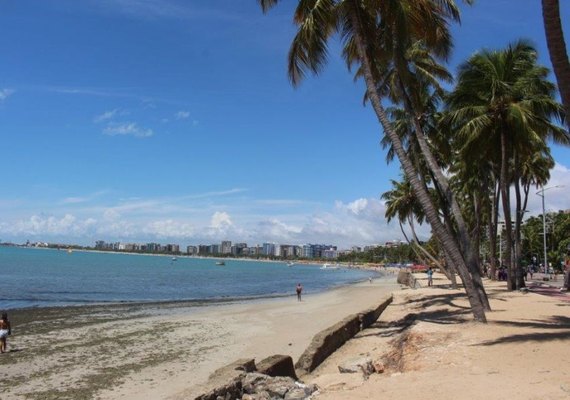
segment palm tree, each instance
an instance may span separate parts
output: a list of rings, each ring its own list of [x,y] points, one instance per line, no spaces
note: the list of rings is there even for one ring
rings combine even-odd
[[[393,189],[383,193],[381,197],[385,202],[386,209],[385,214],[388,224],[393,218],[397,217],[403,236],[419,258],[423,260],[426,257],[433,263],[451,280],[452,286],[455,290],[457,284],[454,272],[445,267],[431,254],[421,245],[414,228],[414,219],[421,225],[424,220],[424,214],[408,180],[404,178],[401,182],[391,180]],[[403,227],[404,222],[409,224],[413,237],[412,241],[409,239]]]
[[[345,45],[343,53],[348,64],[359,63],[366,86],[367,96],[385,133],[390,139],[404,171],[438,240],[457,268],[464,284],[474,317],[477,321],[486,322],[484,302],[486,298],[483,287],[476,281],[460,249],[469,247],[464,233],[459,244],[456,236],[440,220],[437,208],[433,203],[426,187],[391,123],[381,100],[381,94],[377,90],[381,77],[380,71],[387,70],[383,66],[392,62],[402,71],[409,66],[404,57],[411,44],[422,39],[427,49],[438,57],[445,58],[452,47],[448,22],[459,21],[459,12],[454,0],[401,0],[389,1],[367,0],[299,0],[294,16],[294,21],[299,28],[289,51],[289,76],[294,86],[299,84],[307,71],[318,74],[326,62],[328,41],[335,33],[339,33]],[[428,158],[424,138],[418,138],[424,156],[432,168],[439,168]],[[279,0],[258,0],[264,12],[276,4]],[[458,225],[461,221],[449,191],[446,191]],[[440,168],[439,175],[444,176]]]
[[[570,64],[567,52],[560,16],[559,0],[542,0],[542,6],[543,20],[549,53],[551,61],[558,84],[561,98],[565,108],[567,119],[570,114]],[[570,126],[570,120],[566,119],[566,123]]]
[[[552,119],[562,120],[562,107],[554,99],[554,86],[547,80],[548,70],[537,64],[537,54],[532,45],[525,41],[520,41],[501,51],[483,51],[475,54],[466,62],[460,66],[457,86],[448,99],[452,122],[457,128],[457,141],[462,144],[464,153],[486,148],[482,144],[492,144],[500,149],[500,168],[499,185],[506,231],[506,258],[509,263],[509,274],[508,287],[513,290],[516,286],[516,267],[513,258],[513,235],[509,188],[514,181],[518,182],[520,178],[518,171],[521,160],[540,149],[544,148],[546,139],[551,138],[558,143],[565,144],[570,143],[570,135],[550,120]]]

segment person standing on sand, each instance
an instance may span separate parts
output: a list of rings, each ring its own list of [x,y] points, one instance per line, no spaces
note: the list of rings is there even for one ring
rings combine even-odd
[[[298,283],[297,287],[296,288],[296,292],[298,301],[301,301],[301,296],[303,289],[303,288],[301,284],[302,283]]]
[[[564,281],[563,284],[562,288],[560,290],[561,292],[566,291],[570,291],[570,262],[568,261],[567,260],[565,267]]]
[[[428,286],[432,286],[433,284],[433,271],[431,267],[429,267],[427,271],[426,271],[428,279]]]
[[[11,328],[10,323],[8,319],[7,313],[3,312],[5,313],[2,313],[2,317],[0,320],[0,353],[2,353],[6,352],[7,344],[7,336],[11,335]]]

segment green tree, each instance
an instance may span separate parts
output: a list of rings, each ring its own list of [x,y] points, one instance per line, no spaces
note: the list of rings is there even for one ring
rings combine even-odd
[[[521,161],[537,151],[545,151],[547,138],[551,138],[559,143],[568,144],[570,137],[563,129],[551,122],[552,119],[562,120],[562,108],[554,98],[554,87],[547,79],[548,69],[537,64],[537,53],[533,46],[525,41],[519,41],[503,50],[495,51],[485,50],[477,53],[460,66],[457,86],[448,99],[448,104],[451,111],[451,118],[457,129],[457,141],[463,143],[464,151],[477,151],[482,148],[482,144],[488,144],[500,148],[500,164],[499,184],[506,235],[506,257],[509,268],[508,289],[514,289],[517,284],[517,271],[514,248],[513,217],[511,207],[510,188],[514,181],[517,197],[517,209],[515,213],[515,221],[519,221],[522,216],[518,189],[521,177],[519,172]]]

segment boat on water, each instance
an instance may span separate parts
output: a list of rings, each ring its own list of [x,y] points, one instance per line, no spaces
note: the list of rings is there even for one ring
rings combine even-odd
[[[215,263],[217,266],[224,266],[225,264],[225,262],[223,261],[219,261]]]
[[[172,257],[172,259],[171,259],[173,262],[178,260],[177,257]]]
[[[338,264],[334,266],[327,263],[326,263],[321,267],[319,268],[322,269],[339,269],[339,265]]]
[[[74,251],[71,249],[67,249],[67,253],[70,254]]]
[[[288,262],[287,265],[288,267],[292,267],[296,264],[293,262]]]

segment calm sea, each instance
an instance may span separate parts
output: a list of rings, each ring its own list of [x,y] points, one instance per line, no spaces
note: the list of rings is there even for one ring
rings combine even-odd
[[[238,299],[293,295],[297,283],[302,282],[306,293],[316,293],[337,286],[367,279],[375,273],[352,269],[320,269],[320,265],[306,265],[300,264],[290,267],[283,263],[226,260],[224,266],[217,266],[214,259],[185,258],[181,257],[173,262],[171,257],[87,252],[20,248],[0,246],[0,309],[73,305],[112,302],[128,302]]]

